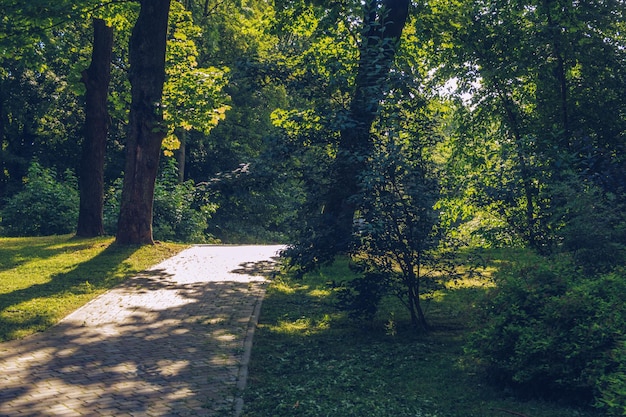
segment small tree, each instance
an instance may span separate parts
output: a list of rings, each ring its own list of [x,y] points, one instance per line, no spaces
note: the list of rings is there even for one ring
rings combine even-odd
[[[380,140],[375,152],[369,160],[369,168],[360,176],[361,190],[358,204],[361,208],[357,222],[357,232],[360,236],[360,242],[354,250],[355,259],[359,259],[357,267],[363,275],[351,283],[352,291],[343,292],[343,300],[353,307],[372,314],[380,298],[387,293],[397,296],[408,309],[412,324],[427,330],[428,326],[421,303],[421,296],[434,290],[439,284],[438,274],[433,273],[437,268],[438,259],[433,255],[440,239],[437,232],[438,215],[434,208],[439,193],[437,180],[417,147],[393,137],[388,137]]]

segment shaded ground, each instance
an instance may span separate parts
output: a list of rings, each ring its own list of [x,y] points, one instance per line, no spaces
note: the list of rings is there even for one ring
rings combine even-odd
[[[92,301],[70,315],[49,331],[25,339],[0,344],[0,416],[230,416],[238,414],[241,406],[237,398],[245,383],[246,368],[252,332],[265,287],[265,275],[271,271],[271,259],[281,248],[277,246],[195,246],[171,258]]]

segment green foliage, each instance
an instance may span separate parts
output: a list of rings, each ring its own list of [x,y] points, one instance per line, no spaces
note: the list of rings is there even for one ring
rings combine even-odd
[[[361,174],[361,192],[358,198],[359,213],[356,227],[359,238],[354,254],[359,258],[360,269],[365,277],[354,282],[355,296],[346,298],[354,309],[363,310],[368,301],[371,305],[364,312],[371,316],[375,311],[375,305],[385,293],[396,295],[400,298],[411,314],[414,326],[428,328],[420,302],[421,297],[432,292],[438,287],[439,281],[435,272],[437,260],[434,252],[438,245],[439,237],[436,228],[438,217],[434,207],[439,191],[437,182],[426,169],[427,164],[422,155],[421,144],[402,142],[392,136],[379,141],[376,152],[368,162],[368,169]]]
[[[340,283],[353,278],[346,258],[341,257],[332,265],[297,278],[281,273],[269,284],[255,336],[248,382],[244,395],[243,417],[343,416],[368,417],[502,417],[512,414],[536,417],[600,417],[602,413],[539,400],[522,400],[486,385],[464,357],[462,346],[468,331],[468,313],[482,288],[460,288],[434,300],[429,307],[433,328],[432,332],[417,334],[410,329],[406,312],[392,299],[386,298],[381,305],[383,311],[395,311],[395,315],[380,315],[381,322],[392,317],[396,324],[394,332],[391,320],[387,331],[354,326],[336,306],[336,289],[329,289],[328,282]]]
[[[582,275],[565,256],[558,259],[543,259],[538,257],[531,262],[502,269],[495,276],[495,286],[479,304],[476,329],[470,339],[468,351],[484,365],[491,381],[508,386],[528,395],[567,399],[574,402],[585,401],[589,404],[603,382],[608,396],[616,392],[613,382],[621,377],[620,373],[612,374],[620,366],[620,355],[616,355],[618,345],[624,336],[623,328],[626,312],[622,297],[626,290],[626,278],[623,270],[590,279]]]
[[[380,304],[384,296],[389,294],[390,290],[388,283],[390,279],[389,273],[385,271],[380,271],[374,267],[368,266],[366,262],[362,262],[359,264],[351,265],[351,268],[355,274],[355,278],[341,285],[338,294],[338,304],[341,309],[348,312],[350,317],[357,320],[364,320],[368,322],[372,322],[377,314]]]
[[[163,168],[156,181],[153,206],[153,235],[156,240],[188,242],[189,243],[202,243],[211,239],[206,230],[209,220],[217,208],[213,203],[207,201],[202,189],[198,189],[191,179],[183,183],[179,183],[175,159],[166,158]],[[117,228],[122,185],[122,180],[118,179],[109,189],[106,194],[104,209],[104,221],[105,231],[110,234],[114,234]]]
[[[34,236],[64,234],[74,231],[78,217],[78,209],[79,201],[76,178],[71,171],[66,171],[64,176],[59,179],[54,169],[41,167],[38,163],[32,163],[25,181],[24,189],[13,196],[8,200],[1,213],[1,222],[3,233],[8,236]]]
[[[198,243],[206,242],[208,238],[205,233],[210,217],[215,211],[216,207],[209,203],[203,202],[197,193],[194,182],[190,180],[183,183],[178,183],[178,176],[174,159],[168,158],[167,163],[159,177],[155,187],[153,215],[153,231],[155,239],[173,241],[193,242]]]
[[[227,83],[226,74],[229,68],[199,68],[197,60],[199,52],[195,42],[200,38],[201,28],[193,23],[191,13],[184,10],[183,6],[177,2],[173,2],[170,11],[170,24],[167,47],[166,62],[166,71],[167,79],[163,88],[164,119],[168,127],[168,135],[163,143],[167,150],[178,149],[174,136],[176,129],[190,130],[193,128],[206,134],[224,118],[226,111],[231,107],[227,104],[229,97],[221,91]]]
[[[286,242],[292,230],[296,212],[296,206],[299,184],[282,171],[280,163],[272,160],[271,153],[259,156],[252,164],[243,164],[233,171],[218,173],[212,180],[201,187],[210,200],[216,202],[219,206],[209,225],[208,232],[220,240],[229,243],[253,243]]]
[[[605,192],[598,186],[591,181],[582,179],[574,175],[562,175],[566,177],[550,189],[552,205],[547,211],[550,215],[549,221],[554,233],[558,238],[559,245],[555,250],[571,254],[574,261],[587,274],[591,275],[609,271],[622,264],[626,258],[626,213],[623,202],[614,194]]]
[[[626,415],[626,335],[617,345],[610,354],[613,361],[616,365],[606,374],[600,377],[598,387],[598,397],[595,405],[600,408],[606,411],[608,415],[615,416],[622,416]]]

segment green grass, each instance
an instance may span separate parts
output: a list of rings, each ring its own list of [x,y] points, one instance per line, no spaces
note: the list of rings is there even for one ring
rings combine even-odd
[[[135,247],[114,245],[113,238],[80,239],[67,235],[60,236],[29,238],[0,238],[0,342],[23,337],[46,329],[77,308],[131,276],[182,250],[185,246],[177,244],[164,243],[152,246]]]
[[[329,281],[342,281],[351,275],[344,260],[317,273],[307,275],[301,280],[295,280],[287,275],[279,275],[268,288],[254,344],[247,389],[244,394],[244,416],[278,416],[457,417],[505,417],[514,415],[532,417],[585,417],[600,416],[595,411],[571,408],[566,405],[537,401],[526,401],[516,398],[510,393],[489,385],[464,354],[464,340],[469,330],[467,319],[473,302],[484,288],[480,286],[462,286],[437,296],[427,307],[427,317],[434,329],[427,333],[416,333],[408,328],[408,318],[392,301],[388,302],[373,325],[364,327],[348,320],[335,306],[335,293],[325,284]],[[501,264],[501,254],[491,254],[491,265]]]

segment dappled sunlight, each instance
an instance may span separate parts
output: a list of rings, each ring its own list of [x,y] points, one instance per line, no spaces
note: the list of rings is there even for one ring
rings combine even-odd
[[[94,410],[109,415],[140,413],[144,415],[170,415],[189,412],[193,415],[208,404],[217,413],[231,411],[235,400],[235,384],[239,375],[245,339],[258,298],[264,290],[265,276],[232,271],[243,268],[247,271],[254,271],[254,266],[275,249],[266,247],[255,252],[252,248],[238,259],[234,248],[214,251],[192,248],[139,274],[71,314],[48,331],[25,339],[0,344],[0,414],[4,415],[12,410],[28,410],[35,415],[59,414],[76,415],[91,415]]]
[[[316,321],[310,318],[301,318],[294,321],[279,321],[277,325],[269,326],[268,327],[271,331],[288,335],[310,335],[329,329],[329,322],[325,321]]]
[[[339,320],[344,315],[340,314],[325,314],[320,318],[302,317],[295,320],[279,320],[275,325],[267,324],[262,326],[273,332],[286,335],[299,336],[311,336],[330,329],[333,322]]]
[[[272,290],[287,295],[292,294],[299,290],[305,290],[309,288],[308,286],[302,286],[297,288],[293,285],[285,282],[281,280],[274,280],[272,283]]]
[[[462,279],[452,280],[445,283],[445,288],[452,290],[462,288],[487,288],[495,286],[495,282],[488,277],[463,277]]]
[[[330,296],[332,293],[332,291],[328,289],[314,289],[310,291],[309,290],[308,294],[313,297],[320,298],[324,298]]]

